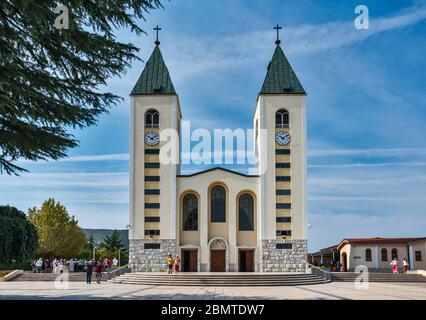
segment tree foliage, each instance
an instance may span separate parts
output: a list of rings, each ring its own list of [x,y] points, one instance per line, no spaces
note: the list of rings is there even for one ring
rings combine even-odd
[[[123,251],[125,247],[124,246],[122,242],[122,240],[117,230],[113,230],[112,234],[110,236],[106,235],[103,240],[101,244],[101,248],[105,248],[110,251],[116,251],[121,250]]]
[[[13,260],[20,262],[25,261],[33,257],[37,244],[37,233],[35,227],[27,219],[25,214],[14,207],[6,206],[0,206],[0,263],[9,263]]]
[[[78,222],[74,217],[69,215],[65,207],[53,199],[49,199],[44,202],[40,209],[34,207],[29,210],[29,220],[33,223],[37,230],[39,236],[37,254],[43,257],[63,257],[67,258],[76,257],[80,255],[84,248],[87,240],[83,230],[78,226]]]
[[[120,97],[108,92],[102,92],[99,87],[106,84],[108,78],[122,75],[133,60],[139,58],[135,55],[138,50],[133,44],[118,42],[114,32],[117,28],[125,28],[137,34],[144,32],[137,24],[137,19],[143,19],[149,10],[161,7],[160,0],[132,0],[124,1],[108,0],[98,1],[65,0],[61,1],[47,0],[39,1],[23,0],[19,1],[5,0],[0,2],[0,173],[17,174],[26,170],[13,163],[20,158],[39,160],[58,159],[66,156],[66,151],[79,143],[69,131],[70,128],[83,128],[96,124],[98,117],[119,101]],[[69,9],[69,29],[57,29],[54,23],[59,14],[54,11],[60,3]]]

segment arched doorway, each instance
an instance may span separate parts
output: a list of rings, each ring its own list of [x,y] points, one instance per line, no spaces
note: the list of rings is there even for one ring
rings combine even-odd
[[[227,260],[228,246],[226,241],[222,238],[214,238],[209,242],[210,254],[210,271],[213,272],[226,272]]]
[[[344,251],[344,253],[342,253],[342,270],[343,272],[347,272],[347,265],[348,267],[347,259],[347,255]]]

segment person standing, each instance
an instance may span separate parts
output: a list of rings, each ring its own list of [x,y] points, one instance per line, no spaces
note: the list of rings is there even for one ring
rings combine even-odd
[[[40,273],[42,269],[43,263],[43,259],[41,258],[39,258],[36,263],[37,273]]]
[[[97,263],[95,268],[96,276],[96,281],[99,285],[102,277],[103,267],[103,266],[102,262],[98,261],[98,263]]]
[[[69,263],[70,265],[70,272],[74,272],[75,268],[74,270],[75,266],[75,262],[73,258],[71,258]]]
[[[403,266],[403,273],[406,274],[408,270],[409,266],[408,259],[406,258],[404,258],[402,262]]]
[[[118,262],[119,262],[117,258],[115,256],[112,262],[114,268],[117,268],[118,266]]]
[[[176,273],[178,273],[179,272],[180,264],[181,261],[178,255],[177,254],[174,262],[174,268]]]
[[[393,274],[398,274],[398,261],[396,257],[394,257],[391,263],[392,268],[393,272]]]
[[[173,259],[171,254],[170,253],[166,261],[168,269],[168,274],[172,274],[173,271],[174,259]]]
[[[87,284],[91,284],[91,280],[93,271],[93,261],[89,261],[85,267],[86,275],[86,282]]]

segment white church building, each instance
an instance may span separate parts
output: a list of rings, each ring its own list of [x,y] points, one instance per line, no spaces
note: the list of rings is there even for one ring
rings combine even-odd
[[[176,161],[165,163],[160,162],[160,149],[167,142],[160,140],[160,133],[166,129],[174,129],[180,133],[184,107],[180,103],[168,70],[162,56],[158,40],[154,49],[131,93],[130,215],[129,230],[129,266],[135,271],[161,271],[169,254],[181,256],[181,270],[185,272],[285,272],[289,271],[304,272],[307,258],[306,215],[306,93],[289,63],[277,39],[274,53],[266,71],[266,77],[258,95],[253,114],[253,127],[255,134],[255,147],[259,155],[258,166],[267,170],[259,170],[259,174],[245,174],[218,167],[190,174],[181,174],[179,165],[181,137],[172,141],[171,152]],[[262,130],[268,134],[258,134]]]

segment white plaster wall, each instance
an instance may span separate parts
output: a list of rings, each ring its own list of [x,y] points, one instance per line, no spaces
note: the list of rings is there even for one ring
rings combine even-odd
[[[160,131],[169,128],[177,129],[181,117],[178,97],[175,95],[143,95],[139,96],[131,96],[131,137],[130,160],[130,228],[129,239],[144,239],[144,150],[145,146],[144,141],[144,116],[146,111],[152,108],[157,110],[160,114]],[[176,222],[176,164],[160,164],[160,239],[176,239],[176,234],[175,226]],[[179,150],[179,140],[174,145],[175,150]],[[159,142],[161,147],[166,142]],[[178,157],[178,151],[175,156]]]
[[[259,117],[260,129],[267,129],[267,138],[260,136],[260,145],[265,147],[265,152],[261,152],[259,161],[267,163],[267,169],[265,174],[261,175],[260,182],[259,201],[262,214],[260,223],[260,227],[262,234],[262,239],[276,239],[276,206],[275,157],[275,114],[277,110],[284,108],[288,110],[290,115],[291,145],[291,171],[292,209],[292,239],[296,240],[301,239],[306,239],[306,126],[306,97],[302,95],[260,95],[256,106],[255,117]]]

